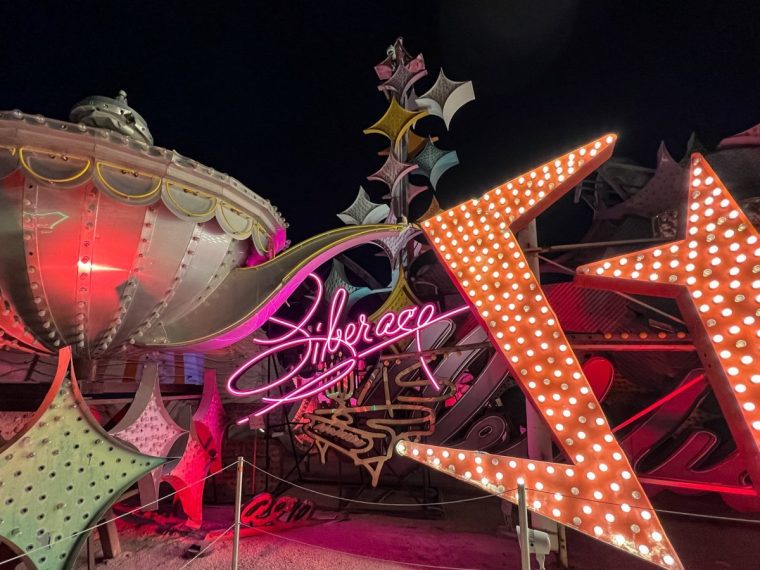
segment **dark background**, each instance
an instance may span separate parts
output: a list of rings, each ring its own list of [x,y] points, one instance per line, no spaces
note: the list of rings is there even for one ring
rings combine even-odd
[[[477,99],[460,110],[442,143],[457,150],[462,164],[444,175],[437,191],[442,204],[449,207],[565,150],[610,130],[621,135],[616,153],[651,167],[661,139],[678,160],[692,130],[709,146],[760,121],[760,3],[718,2],[549,0],[369,2],[353,1],[239,3],[221,2],[3,2],[0,11],[1,107],[65,119],[72,104],[90,93],[114,96],[119,89],[127,90],[130,104],[147,119],[156,142],[235,176],[263,196],[271,199],[291,222],[290,237],[295,241],[342,223],[334,215],[351,203],[361,183],[376,200],[385,192],[382,185],[364,180],[383,163],[377,154],[385,139],[361,133],[386,110],[373,70],[397,35],[403,36],[412,55],[423,51],[431,75],[418,83],[418,93],[428,88],[441,65],[451,79],[472,79]],[[567,242],[580,236],[590,214],[584,206],[572,206],[570,195],[539,220],[542,242]]]

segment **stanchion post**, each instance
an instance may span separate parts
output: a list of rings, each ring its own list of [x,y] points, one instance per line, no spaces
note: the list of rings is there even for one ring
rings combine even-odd
[[[530,570],[530,554],[529,533],[528,514],[526,498],[525,486],[524,482],[518,482],[518,508],[520,532],[518,537],[521,554],[521,570]]]
[[[235,519],[233,539],[232,570],[238,570],[240,530],[241,520],[242,496],[243,476],[244,460],[242,456],[238,456],[237,461],[236,497],[235,498]]]
[[[528,458],[543,461],[553,461],[552,434],[534,406],[526,398],[526,434]],[[559,538],[558,523],[534,512],[530,516],[533,529],[541,530],[549,534],[553,551],[559,551]],[[527,227],[518,234],[517,238],[521,248],[537,250],[538,245],[537,227],[536,221],[532,220]],[[540,282],[540,265],[538,253],[525,253],[529,266],[536,279]],[[568,558],[565,551],[564,559]],[[560,560],[564,560],[561,555]]]

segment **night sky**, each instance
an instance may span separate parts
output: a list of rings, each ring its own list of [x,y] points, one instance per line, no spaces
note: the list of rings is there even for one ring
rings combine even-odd
[[[156,142],[232,175],[274,202],[291,224],[290,235],[294,241],[342,224],[335,215],[351,203],[360,183],[378,200],[385,187],[365,179],[383,163],[375,153],[384,146],[383,137],[362,135],[362,129],[374,123],[387,107],[372,68],[397,36],[403,36],[411,54],[424,53],[430,75],[418,83],[417,93],[427,90],[441,66],[452,80],[472,79],[477,99],[459,111],[441,145],[457,150],[461,164],[442,177],[437,193],[443,206],[451,206],[599,134],[612,131],[621,135],[616,153],[651,167],[661,139],[678,159],[692,130],[709,146],[760,121],[760,2],[600,2],[563,0],[419,2],[194,2],[2,3],[0,107],[65,119],[73,103],[90,94],[114,96],[119,89],[127,90],[130,104],[147,119]],[[539,220],[542,242],[565,242],[580,236],[589,214],[583,205],[573,206],[569,196]]]

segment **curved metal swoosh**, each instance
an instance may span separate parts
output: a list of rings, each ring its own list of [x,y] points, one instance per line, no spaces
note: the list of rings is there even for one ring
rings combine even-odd
[[[279,308],[313,270],[330,258],[349,248],[381,238],[392,237],[404,231],[414,231],[413,226],[405,224],[379,224],[343,227],[320,234],[298,244],[270,261],[254,267],[234,269],[228,276],[204,302],[188,313],[168,323],[158,323],[136,338],[136,344],[147,347],[188,348],[207,350],[222,348],[239,341],[263,325]]]

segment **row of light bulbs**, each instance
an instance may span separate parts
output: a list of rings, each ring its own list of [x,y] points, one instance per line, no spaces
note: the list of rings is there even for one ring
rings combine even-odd
[[[517,499],[510,489],[520,481],[527,485],[530,505],[535,511],[667,568],[676,567],[677,559],[633,471],[614,436],[555,315],[545,298],[514,233],[594,170],[612,153],[613,135],[595,141],[493,189],[478,199],[469,201],[423,222],[424,230],[465,298],[471,303],[498,349],[507,358],[515,377],[551,429],[572,465],[564,465],[400,442],[396,451],[455,477],[512,501]],[[607,507],[592,506],[584,496],[609,503]]]

